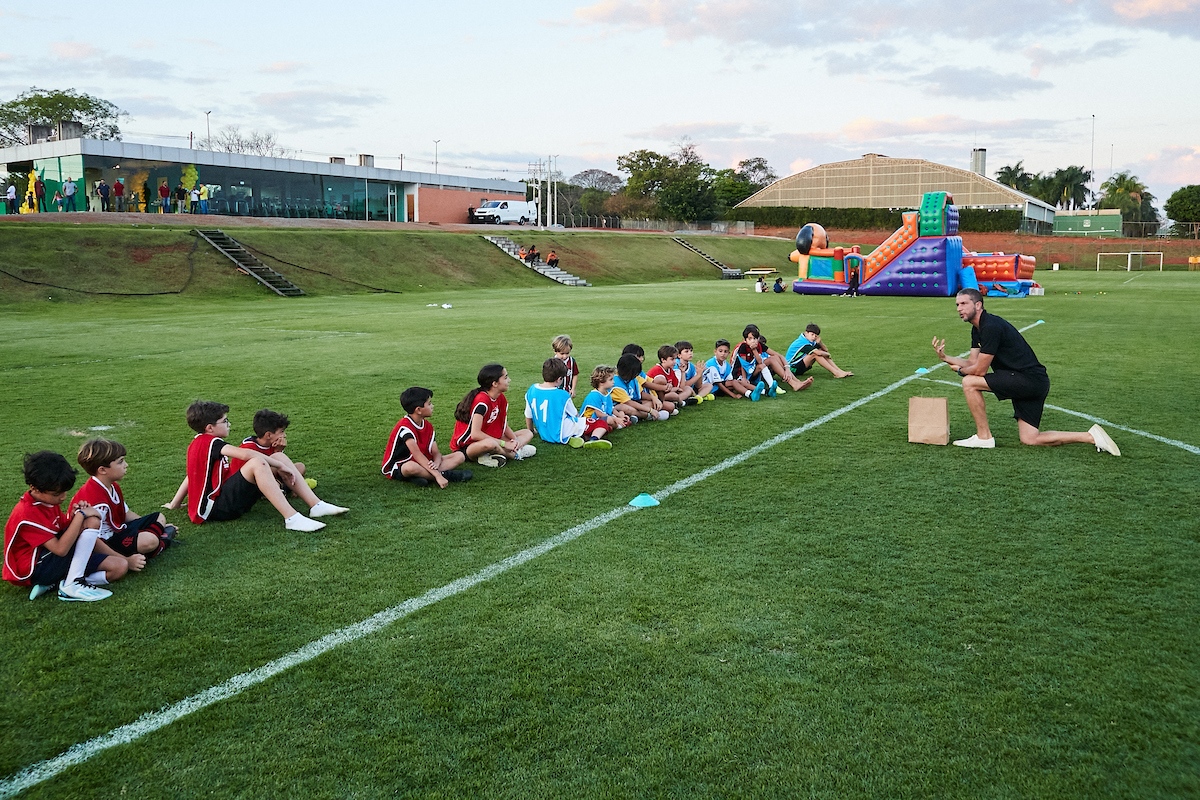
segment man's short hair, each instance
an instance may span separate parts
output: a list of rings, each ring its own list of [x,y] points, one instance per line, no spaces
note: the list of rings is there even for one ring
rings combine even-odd
[[[570,353],[573,348],[573,344],[569,335],[557,335],[552,341],[552,348],[555,353]]]
[[[643,348],[635,343],[632,343],[625,346],[622,351],[622,355],[632,354],[640,358],[644,358],[645,353]]]
[[[723,346],[727,348],[731,346],[730,342],[726,339],[717,339],[714,345],[714,350],[719,348]]]
[[[544,361],[542,368],[542,373],[543,381],[549,383],[555,383],[567,376],[567,365],[561,358],[553,357]]]
[[[81,445],[76,460],[89,476],[94,476],[101,467],[105,467],[120,458],[127,455],[126,447],[118,442],[102,438],[87,440]]]
[[[288,427],[290,421],[286,415],[269,409],[261,409],[255,413],[252,425],[255,435],[259,437]]]
[[[590,380],[591,385],[594,389],[598,389],[606,380],[616,374],[616,368],[609,365],[598,365],[592,372]]]
[[[674,345],[678,352],[682,352],[684,350],[694,350],[693,344],[685,340],[679,340]]]
[[[416,386],[405,389],[400,396],[400,403],[406,414],[411,414],[417,409],[423,406],[427,401],[433,397],[434,392],[427,388]]]
[[[228,405],[212,401],[197,400],[188,407],[186,414],[188,426],[198,433],[204,433],[207,426],[214,424],[230,410]]]
[[[52,451],[45,450],[25,455],[23,467],[26,484],[36,490],[49,493],[65,492],[74,485],[77,474],[65,457]]]
[[[660,362],[667,358],[676,357],[678,354],[678,350],[674,345],[667,344],[660,347],[657,352],[658,361]]]
[[[819,325],[815,323],[810,323],[806,325],[805,330],[807,332],[815,334],[819,336],[821,332]]]
[[[956,295],[966,295],[974,302],[983,303],[984,299],[982,293],[976,289],[965,287],[957,291]]]

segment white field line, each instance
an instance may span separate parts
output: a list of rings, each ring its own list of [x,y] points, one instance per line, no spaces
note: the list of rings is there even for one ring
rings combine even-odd
[[[1045,407],[1051,409],[1087,420],[1097,424],[1137,435],[1179,448],[1196,455],[1200,455],[1200,447],[1145,431],[1124,426],[1099,417],[1046,403]],[[924,378],[925,381],[961,388],[961,384],[951,381]]]
[[[382,611],[357,623],[337,630],[281,657],[155,712],[146,713],[133,722],[71,747],[56,757],[33,764],[0,781],[0,800],[9,798],[113,747],[129,743],[160,729],[189,714],[235,696],[282,672],[311,660],[337,647],[359,640],[417,611],[494,578],[635,510],[624,504],[471,574]],[[660,501],[747,460],[760,453],[888,394],[920,377],[913,374],[797,428],[792,429],[656,492],[653,496]],[[945,365],[939,362],[928,370],[933,371]],[[1043,323],[1041,319],[1021,331]]]
[[[1134,276],[1123,282],[1123,286],[1127,284],[1147,273],[1143,273],[1137,274],[1139,275]]]

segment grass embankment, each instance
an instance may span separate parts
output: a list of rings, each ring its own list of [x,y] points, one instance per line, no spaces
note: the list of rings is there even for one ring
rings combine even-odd
[[[264,296],[268,291],[235,272],[230,262],[183,227],[41,224],[6,227],[0,237],[0,268],[13,275],[0,274],[1,302],[81,300],[88,293],[137,294],[182,292],[186,297],[251,298]],[[261,258],[313,296],[351,294],[378,290],[401,291],[536,287],[549,285],[548,280],[527,269],[476,234],[448,232],[241,228],[231,231],[236,239],[262,253]],[[514,227],[505,233],[521,244],[537,244],[543,255],[553,248],[559,253],[563,268],[599,286],[719,278],[713,266],[663,235],[545,232]],[[698,244],[732,266],[745,268],[786,259],[787,244],[754,239],[706,237]]]
[[[953,435],[967,435],[971,419],[957,388],[917,380],[507,573],[78,766],[27,792],[26,797],[487,797],[967,797],[1196,796],[1200,747],[1197,455],[1114,428],[1121,459],[1078,445],[1049,449],[1019,446],[1008,404],[988,403],[999,446],[994,452],[906,444],[907,396],[949,396]],[[22,453],[47,448],[70,454],[100,426],[130,449],[126,496],[134,509],[148,513],[175,491],[190,436],[182,411],[197,396],[229,402],[236,437],[262,405],[291,414],[289,453],[307,463],[322,496],[353,508],[318,534],[289,534],[264,502],[238,521],[194,527],[175,511],[183,542],[96,604],[65,603],[0,585],[1,667],[0,775],[5,776],[282,655],[338,628],[421,594],[883,389],[932,360],[931,336],[948,335],[959,353],[969,336],[948,298],[843,298],[748,294],[746,283],[714,280],[569,291],[556,286],[459,291],[451,309],[427,308],[445,292],[271,300],[150,298],[114,304],[108,317],[42,304],[0,317],[0,499],[17,501]],[[605,453],[541,445],[537,456],[440,491],[385,481],[378,464],[405,385],[433,387],[439,443],[448,443],[453,408],[483,362],[499,358],[512,373],[510,422],[521,425],[521,392],[536,379],[554,333],[572,333],[582,368],[615,360],[623,345],[691,339],[703,357],[716,339],[757,321],[780,349],[807,320],[820,322],[837,361],[858,374],[838,382],[818,368],[811,390],[759,402],[717,401],[617,434]],[[1197,275],[1048,274],[1046,297],[988,303],[1017,326],[1047,320],[1026,334],[1054,379],[1053,403],[1196,444],[1188,398],[1200,394]],[[1048,408],[1046,427],[1081,430],[1090,423]],[[1171,359],[1146,360],[1167,342]]]

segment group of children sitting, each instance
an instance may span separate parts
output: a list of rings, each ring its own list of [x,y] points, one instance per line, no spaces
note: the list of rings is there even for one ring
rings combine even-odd
[[[541,256],[536,245],[530,245],[528,249],[523,245],[518,248],[518,258],[531,266],[537,263]],[[559,264],[559,258],[552,248],[545,258],[545,262],[549,267],[556,268]]]
[[[800,378],[818,363],[839,379],[854,375],[835,364],[820,337],[820,327],[811,323],[783,355],[769,348],[757,326],[748,325],[736,349],[725,339],[716,340],[713,356],[700,369],[693,363],[694,347],[688,340],[660,346],[655,366],[644,370],[644,349],[635,343],[626,346],[615,366],[599,365],[590,374],[591,390],[576,407],[579,367],[572,355],[572,338],[563,334],[552,339],[554,355],[542,364],[542,381],[531,385],[525,395],[525,427],[515,431],[508,423],[509,372],[499,363],[486,364],[477,375],[477,384],[456,406],[454,430],[448,454],[441,454],[432,428],[433,391],[424,387],[408,387],[400,397],[406,415],[392,428],[381,466],[384,476],[426,486],[435,483],[441,488],[473,478],[472,470],[459,468],[470,462],[493,468],[535,455],[534,434],[547,443],[587,449],[611,449],[612,443],[607,434],[642,421],[664,421],[679,414],[681,408],[722,397],[755,400],[784,393],[778,382],[783,379],[796,392],[810,387],[813,378]]]
[[[575,401],[580,370],[568,335],[553,338],[554,355],[542,364],[542,379],[525,393],[525,428],[513,430],[508,421],[509,372],[500,364],[487,364],[478,372],[477,385],[457,404],[450,452],[442,455],[434,438],[432,390],[410,386],[399,397],[406,415],[393,428],[382,463],[383,475],[422,486],[465,481],[472,477],[467,461],[492,468],[536,455],[535,434],[544,442],[588,449],[611,449],[610,433],[642,421],[666,421],[686,407],[722,397],[755,401],[782,393],[781,380],[797,392],[811,386],[812,378],[800,379],[816,363],[840,379],[853,375],[834,364],[814,323],[781,354],[769,348],[757,326],[747,326],[736,349],[725,339],[716,340],[713,357],[698,369],[690,341],[658,347],[656,364],[644,371],[644,349],[634,343],[626,346],[615,366],[599,365],[590,374],[591,389],[577,409]],[[76,460],[89,477],[63,511],[62,505],[78,474],[61,454],[45,450],[25,456],[24,475],[28,488],[11,513],[4,530],[3,580],[30,589],[30,600],[57,588],[60,600],[97,602],[112,595],[104,586],[138,571],[176,542],[177,529],[160,513],[138,516],[125,501],[119,482],[128,470],[126,447],[116,441],[100,438],[84,441]],[[253,417],[254,434],[233,445],[225,440],[231,429],[228,405],[200,399],[186,409],[187,423],[196,433],[188,448],[186,475],[166,509],[178,509],[186,497],[188,516],[194,524],[238,519],[263,497],[279,512],[287,530],[316,531],[326,526],[316,518],[343,514],[349,509],[321,500],[314,492],[316,481],[305,477],[305,465],[286,456],[288,417],[267,408]],[[307,515],[294,509],[287,496],[296,496],[308,506]]]

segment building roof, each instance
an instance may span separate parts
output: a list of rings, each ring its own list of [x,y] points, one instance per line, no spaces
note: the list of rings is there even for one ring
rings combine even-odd
[[[120,141],[79,138],[0,148],[0,164],[29,162],[40,159],[81,155],[224,167],[365,179],[373,181],[420,184],[447,188],[524,193],[526,184],[509,180],[470,177],[322,162],[139,144]]]
[[[919,159],[893,158],[877,154],[867,154],[858,159],[821,165],[778,180],[740,203],[739,207],[779,206],[821,208],[876,208],[909,209],[918,207],[925,192],[948,191],[958,207],[1001,209],[1021,209],[1040,218],[1053,219],[1053,206],[981,175],[965,170]]]

